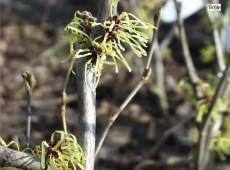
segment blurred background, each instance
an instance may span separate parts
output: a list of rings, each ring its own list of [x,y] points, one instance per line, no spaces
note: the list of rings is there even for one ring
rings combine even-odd
[[[95,17],[98,11],[99,1],[95,0],[88,1],[82,0],[1,0],[1,10],[0,77],[0,135],[6,141],[17,140],[25,134],[26,128],[27,113],[26,94],[23,80],[21,75],[26,71],[33,73],[37,82],[32,97],[32,119],[31,142],[32,148],[40,144],[42,140],[49,140],[51,133],[62,128],[60,106],[60,98],[64,84],[64,80],[70,61],[62,62],[69,55],[68,39],[64,37],[64,27],[72,20],[75,10],[90,11]],[[195,112],[195,105],[184,92],[179,89],[178,84],[182,79],[186,79],[187,75],[181,47],[175,26],[175,20],[170,18],[174,11],[163,9],[162,20],[158,32],[158,48],[153,55],[160,55],[161,61],[164,71],[160,74],[154,71],[149,82],[141,89],[128,106],[124,110],[113,125],[97,158],[95,168],[97,170],[125,170],[138,169],[165,170],[194,169],[193,158],[193,151],[196,123],[190,115]],[[97,91],[97,138],[99,138],[108,120],[110,113],[122,103],[141,78],[146,58],[137,58],[128,47],[124,54],[133,70],[130,74],[121,64],[117,75],[113,69],[105,66]],[[213,37],[213,31],[203,4],[184,16],[185,27],[190,50],[195,66],[200,77],[215,86],[218,81],[217,75],[219,71],[216,58],[216,50]],[[155,9],[166,2],[162,0],[121,0],[118,6],[118,12],[127,11],[133,13],[143,20],[151,23]],[[76,91],[76,75],[71,74],[67,90],[68,97],[67,112],[67,127],[69,132],[76,135],[78,131],[78,101]],[[139,164],[154,146],[162,135],[181,121],[186,119],[185,123],[166,138],[152,155],[150,153],[148,162],[141,166]],[[216,170],[228,170],[230,166],[226,162],[222,162],[217,158]],[[156,86],[156,78],[159,74],[164,81],[164,87]],[[229,4],[228,0],[221,0],[223,15]],[[226,39],[222,40],[226,50],[229,50],[229,43]],[[161,91],[163,91],[163,104],[162,99]],[[146,32],[151,36],[152,32]]]

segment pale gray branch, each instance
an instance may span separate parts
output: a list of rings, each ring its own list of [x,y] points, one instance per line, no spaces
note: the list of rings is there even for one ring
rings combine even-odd
[[[212,117],[212,113],[215,107],[216,103],[216,102],[218,99],[223,97],[221,92],[222,90],[225,86],[225,82],[229,80],[228,79],[230,76],[230,61],[229,59],[228,64],[223,76],[219,82],[216,91],[215,89],[215,94],[211,102],[210,106],[206,115],[206,118],[204,118],[204,125],[202,129],[201,134],[199,145],[198,164],[197,162],[198,170],[206,170],[207,168],[208,156],[209,152],[208,149],[210,138],[210,134],[209,132],[212,126],[211,121]]]
[[[206,11],[210,22],[212,27],[214,40],[216,48],[217,59],[219,68],[222,73],[225,69],[224,58],[224,54],[221,41],[220,34],[217,27],[216,22],[218,18],[217,18],[215,14],[217,14],[217,11],[208,11],[208,10],[206,7]]]
[[[96,118],[96,114],[95,105],[96,101],[95,80],[96,78],[93,69],[94,65],[87,66],[87,59],[89,58],[80,58],[76,60],[76,68],[77,82],[78,104],[80,116],[79,118],[80,124],[79,123],[80,129],[80,135],[79,137],[80,143],[84,151],[85,155],[86,162],[85,167],[86,165],[86,170],[93,170],[94,168],[95,152],[95,140]],[[101,22],[105,21],[109,16],[109,11],[112,0],[101,0],[99,8],[98,21]],[[101,30],[100,26],[95,28],[94,28],[93,32],[92,30],[91,38],[94,38],[101,34]],[[116,10],[116,5],[115,5],[113,10]]]
[[[0,146],[0,167],[6,166],[5,167],[9,166],[23,169],[27,169],[38,170],[42,169],[40,159],[30,154],[22,152],[17,151],[12,149],[6,148],[2,146]],[[49,168],[48,166],[48,170],[51,170],[50,166]]]
[[[95,141],[95,134],[96,118],[95,101],[96,93],[94,89],[94,78],[95,80],[94,73],[89,69],[85,69],[85,65],[87,61],[86,58],[80,58],[76,60],[76,66],[77,70],[76,72],[77,78],[77,82],[78,104],[78,108],[80,115],[79,120],[80,132],[79,141],[84,151],[85,155],[86,162],[85,167],[86,165],[86,170],[93,170],[94,168],[94,163]]]
[[[178,19],[178,25],[180,37],[180,40],[182,48],[183,55],[185,62],[187,71],[190,79],[194,87],[195,93],[197,97],[197,98],[201,98],[203,95],[198,86],[197,86],[200,80],[200,79],[197,74],[196,71],[195,67],[193,63],[191,53],[190,55],[189,47],[186,35],[183,18],[182,19],[181,12],[181,3],[180,3],[175,0],[174,0],[176,8]]]

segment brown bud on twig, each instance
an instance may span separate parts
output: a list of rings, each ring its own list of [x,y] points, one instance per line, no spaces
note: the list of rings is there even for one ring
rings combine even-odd
[[[22,78],[25,80],[26,84],[26,89],[30,91],[32,91],[35,86],[36,82],[36,80],[33,75],[33,74],[28,71],[27,72],[22,74]]]
[[[149,69],[145,69],[143,73],[143,78],[144,80],[148,80],[151,75],[152,71],[152,69],[150,67]]]
[[[159,7],[156,11],[155,15],[154,16],[154,25],[157,26],[159,25],[160,19],[162,8],[163,7]]]

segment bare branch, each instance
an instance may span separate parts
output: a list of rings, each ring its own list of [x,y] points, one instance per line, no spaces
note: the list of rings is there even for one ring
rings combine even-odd
[[[158,95],[160,106],[162,110],[163,116],[167,119],[169,119],[168,114],[168,105],[167,98],[165,90],[165,82],[164,68],[162,58],[162,53],[160,50],[159,44],[157,38],[157,32],[154,32],[153,37],[154,35],[154,49],[153,60],[154,78],[154,85],[156,88],[155,93]],[[157,28],[159,29],[159,23],[160,19],[158,15],[155,15],[154,19],[154,23]],[[160,14],[161,10],[161,8],[160,7],[159,12],[156,12]]]
[[[204,125],[201,132],[201,138],[200,136],[199,146],[198,163],[198,170],[206,170],[207,168],[207,163],[209,151],[208,150],[209,143],[210,139],[210,135],[209,130],[210,130],[212,126],[211,122],[213,109],[214,109],[216,102],[218,99],[223,97],[221,92],[224,87],[226,87],[225,85],[225,81],[229,81],[228,80],[230,76],[230,61],[229,59],[228,64],[223,76],[219,82],[216,91],[215,89],[215,94],[213,98],[205,118],[204,119]]]
[[[26,73],[22,74],[22,78],[23,78],[25,82],[25,86],[27,97],[27,108],[28,112],[27,117],[27,124],[26,141],[26,146],[29,147],[30,138],[31,124],[31,104],[32,92],[35,86],[36,82],[35,78],[34,78],[33,74],[27,71]]]
[[[155,47],[155,43],[157,36],[157,30],[153,30],[153,35],[150,47],[150,50],[148,54],[148,58],[145,69],[148,70],[150,68],[150,64],[152,60],[154,48]],[[161,11],[162,11],[162,7],[158,8],[155,15],[154,16],[154,26],[158,27],[159,26]]]
[[[168,138],[172,134],[180,128],[186,123],[188,122],[195,117],[196,114],[194,113],[192,114],[190,114],[185,117],[180,121],[176,124],[172,126],[172,127],[165,131],[159,139],[160,140],[157,140],[156,144],[152,145],[154,146],[150,148],[149,152],[148,152],[144,155],[144,159],[136,165],[135,169],[140,169],[140,166],[141,168],[144,163],[145,165],[146,160],[150,159],[151,157],[155,156],[155,155],[164,143]]]
[[[194,113],[190,114],[189,114],[180,121],[164,132],[163,134],[150,150],[145,154],[145,158],[149,158],[153,157],[164,143],[166,139],[168,139],[169,136],[180,128],[186,123],[195,117],[196,114]]]
[[[17,151],[12,149],[6,148],[2,146],[0,146],[0,166],[12,166],[18,168],[25,169],[29,169],[38,170],[42,169],[40,159],[34,156],[27,153]],[[51,170],[50,166],[49,168],[48,166],[48,170]]]
[[[65,81],[64,80],[64,85],[62,93],[61,102],[61,110],[62,122],[64,131],[67,133],[66,117],[66,108],[67,98],[67,94],[66,90],[68,83],[71,72],[76,59],[74,57],[71,61],[70,66],[66,74]]]
[[[197,98],[201,98],[203,95],[201,91],[200,91],[198,86],[197,86],[200,80],[196,72],[189,49],[188,43],[185,31],[183,19],[181,15],[181,3],[180,3],[175,0],[174,0],[176,8],[178,19],[178,24],[180,36],[180,40],[182,48],[184,60],[185,60],[186,68],[190,79],[193,85]]]
[[[103,143],[108,132],[110,128],[113,124],[121,112],[129,103],[139,90],[148,80],[151,74],[151,69],[148,69],[150,70],[146,70],[143,74],[143,76],[142,78],[135,88],[134,88],[126,99],[122,104],[117,111],[111,114],[109,121],[99,141],[97,146],[96,151],[95,157],[96,157]]]
[[[223,49],[221,43],[222,45],[221,41],[220,34],[218,30],[217,26],[215,22],[217,18],[215,14],[217,14],[217,11],[208,11],[207,7],[206,10],[206,11],[210,22],[212,27],[214,40],[216,48],[217,58],[219,68],[222,73],[225,70],[224,57]]]

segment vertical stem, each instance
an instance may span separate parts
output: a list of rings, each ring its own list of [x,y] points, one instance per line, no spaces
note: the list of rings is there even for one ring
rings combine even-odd
[[[95,152],[95,139],[96,117],[96,112],[95,108],[96,98],[96,92],[94,87],[95,83],[95,75],[93,71],[93,66],[87,66],[87,59],[86,57],[84,58],[80,58],[76,60],[76,64],[77,68],[76,72],[77,76],[77,86],[78,100],[78,104],[80,115],[79,120],[80,118],[80,138],[79,136],[80,143],[83,149],[85,154],[86,164],[85,163],[86,170],[93,170],[94,168]],[[107,19],[109,15],[110,5],[112,1],[113,0],[101,0],[100,3],[98,17],[98,21],[101,22],[105,21]],[[101,27],[97,27],[92,31],[91,38],[94,38],[101,34]],[[114,13],[115,13],[117,5],[115,4],[112,9]]]
[[[161,55],[159,44],[157,38],[158,31],[159,27],[160,19],[162,8],[163,7],[159,7],[156,11],[156,12],[153,19],[154,23],[154,27],[155,25],[157,28],[157,30],[153,29],[153,34],[150,47],[150,52],[149,50],[148,57],[149,55],[146,65],[146,70],[148,70],[151,66],[152,57],[153,59],[154,79],[154,84],[157,88],[158,89],[154,91],[158,96],[163,115],[164,116],[167,118],[168,118],[167,111],[168,113],[168,108],[167,97],[165,92],[164,79],[164,71]]]
[[[26,145],[29,149],[30,136],[31,126],[31,93],[33,93],[29,90],[28,92],[27,90],[27,108],[28,112],[27,119],[27,128],[26,141]]]
[[[207,7],[206,6],[206,11],[210,22],[212,27],[214,40],[216,48],[217,60],[220,71],[221,72],[223,72],[224,71],[226,66],[225,67],[224,58],[224,52],[222,46],[220,35],[220,34],[217,27],[216,23],[215,23],[217,20],[218,19],[215,14],[217,14],[213,11],[208,11]],[[212,3],[212,1],[209,2]]]
[[[168,118],[168,105],[166,91],[165,86],[165,82],[164,67],[162,59],[162,52],[161,54],[160,49],[158,41],[156,39],[155,46],[155,53],[153,57],[154,71],[155,75],[154,78],[154,84],[156,87],[156,92],[158,96],[160,104],[160,106],[162,110],[163,116],[165,116],[165,118]]]
[[[29,147],[30,136],[31,126],[31,103],[32,91],[36,83],[36,81],[32,73],[31,73],[27,71],[26,73],[22,74],[22,78],[23,78],[25,82],[25,86],[27,97],[27,111],[28,109],[27,118],[27,123],[26,140],[26,147],[30,148]]]
[[[67,71],[64,83],[64,87],[62,92],[61,101],[61,113],[63,128],[66,133],[67,133],[66,117],[66,111],[67,95],[66,91],[67,87],[67,83],[68,85],[70,75],[73,68],[73,66],[75,63],[76,59],[75,58],[73,59],[72,60],[69,67],[68,71]]]
[[[185,61],[186,67],[189,77],[191,81],[197,98],[202,98],[203,96],[202,92],[199,87],[198,85],[200,81],[200,79],[196,72],[195,66],[194,66],[191,54],[190,55],[189,47],[185,30],[184,23],[183,19],[181,15],[181,2],[177,2],[177,0],[174,0],[174,1],[176,8],[178,20],[178,25],[180,36],[180,40],[182,48],[183,56]]]
[[[67,95],[65,91],[63,91],[61,99],[61,115],[62,119],[63,129],[65,132],[66,134],[67,132],[66,117],[66,105]]]
[[[95,80],[94,74],[91,69],[85,69],[87,60],[86,58],[79,58],[76,62],[77,69],[76,73],[77,77],[77,84],[78,100],[78,104],[80,116],[79,118],[80,120],[80,138],[79,136],[80,143],[84,151],[85,155],[86,163],[85,165],[86,169],[84,170],[93,170],[94,168],[95,146],[95,136],[96,118],[95,101],[96,93],[94,89],[94,78]]]
[[[100,4],[99,8],[98,17],[99,22],[103,22],[104,21],[108,19],[106,18],[108,18],[110,14],[109,15],[110,10],[110,6],[113,0],[100,0]],[[115,15],[117,12],[117,2],[112,8],[112,13]]]
[[[152,62],[153,53],[156,43],[158,30],[159,29],[155,30],[153,28],[153,36],[151,42],[150,51],[148,53],[148,58],[145,69],[147,70],[150,68],[151,60]],[[158,8],[154,16],[154,26],[158,27],[160,22],[160,19],[162,8],[161,6],[160,8]]]

